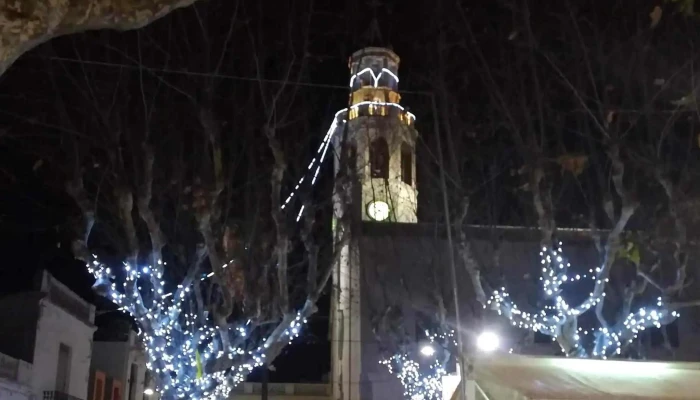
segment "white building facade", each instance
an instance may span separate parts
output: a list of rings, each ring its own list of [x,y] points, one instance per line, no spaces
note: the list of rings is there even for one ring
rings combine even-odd
[[[30,400],[33,398],[31,388],[32,368],[31,364],[0,353],[0,399],[5,400]]]
[[[146,355],[137,334],[131,329],[130,322],[117,320],[103,326],[97,331],[93,345],[92,361],[90,373],[89,400],[157,400],[157,394],[145,395],[146,389],[155,389],[155,383],[150,380],[146,365]]]
[[[95,308],[54,278],[45,270],[39,277],[36,291],[21,293],[0,299],[0,345],[0,350],[8,355],[25,363],[31,364],[31,372],[25,380],[36,400],[87,400],[89,375],[92,350],[92,337],[95,330],[94,323]]]

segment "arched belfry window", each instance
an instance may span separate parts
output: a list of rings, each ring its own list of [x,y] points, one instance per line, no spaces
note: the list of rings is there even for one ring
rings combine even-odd
[[[386,139],[382,138],[377,138],[370,144],[370,158],[371,178],[380,178],[389,179],[389,151]]]
[[[357,149],[356,145],[353,143],[349,145],[348,150],[348,158],[347,162],[348,164],[348,168],[353,172],[351,173],[355,174],[357,170]]]
[[[403,143],[401,147],[401,177],[403,182],[409,185],[413,185],[413,153],[412,148],[408,143]]]

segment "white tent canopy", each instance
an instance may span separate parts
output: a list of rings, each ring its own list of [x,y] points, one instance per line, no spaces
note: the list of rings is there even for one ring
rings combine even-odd
[[[476,398],[487,400],[562,400],[595,399],[636,400],[648,399],[671,400],[700,399],[700,363],[689,363],[600,360],[547,357],[539,357],[491,354],[492,355],[474,360],[474,377],[476,384]]]

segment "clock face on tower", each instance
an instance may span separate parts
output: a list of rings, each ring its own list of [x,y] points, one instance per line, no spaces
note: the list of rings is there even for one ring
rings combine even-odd
[[[390,207],[386,202],[382,201],[371,201],[367,206],[367,213],[372,220],[378,221],[382,221],[386,220],[389,216],[390,212]]]

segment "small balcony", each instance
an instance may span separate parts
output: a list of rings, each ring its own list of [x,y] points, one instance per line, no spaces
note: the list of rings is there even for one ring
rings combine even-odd
[[[84,400],[79,398],[62,392],[56,391],[44,391],[43,394],[43,400]]]

